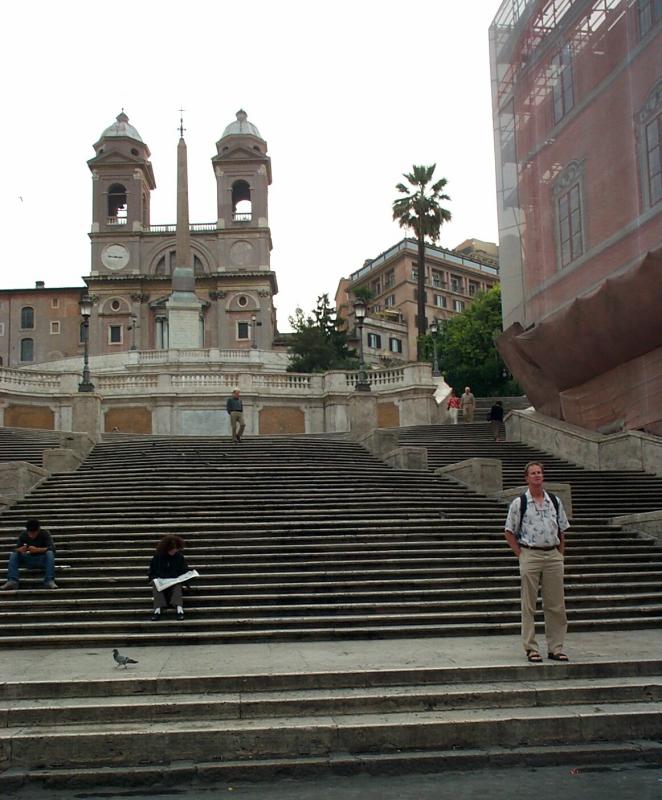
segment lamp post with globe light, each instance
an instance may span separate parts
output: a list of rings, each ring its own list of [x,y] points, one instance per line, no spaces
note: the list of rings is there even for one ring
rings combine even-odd
[[[84,350],[82,380],[79,384],[78,389],[79,392],[93,392],[95,388],[90,379],[89,362],[89,322],[92,311],[93,300],[88,294],[84,294],[79,301],[79,306],[82,319],[82,323]]]
[[[358,379],[355,388],[358,391],[371,391],[371,387],[368,381],[364,359],[363,338],[363,325],[367,310],[365,301],[361,299],[357,299],[353,305],[356,320],[359,330],[359,366]]]

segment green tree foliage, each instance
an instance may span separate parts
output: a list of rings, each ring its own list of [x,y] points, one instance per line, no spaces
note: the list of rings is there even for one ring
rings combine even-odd
[[[307,315],[300,308],[296,309],[295,315],[288,319],[294,331],[290,349],[291,361],[288,371],[309,373],[326,371],[331,369],[358,368],[358,360],[356,351],[348,347],[347,334],[343,329],[343,322],[329,302],[328,293],[317,298],[317,303],[311,314]]]
[[[441,370],[448,384],[454,387],[459,394],[468,384],[477,396],[521,394],[521,390],[508,371],[496,348],[494,339],[502,331],[501,298],[500,286],[495,286],[485,294],[479,294],[464,312],[440,323],[440,331],[437,338],[437,351]],[[423,341],[423,349],[426,359],[432,360],[432,337],[428,335]]]
[[[444,178],[432,183],[436,163],[430,166],[414,165],[411,172],[403,175],[410,187],[400,183],[395,187],[403,196],[396,199],[392,205],[393,217],[402,228],[412,229],[416,237],[418,248],[417,314],[417,325],[419,338],[426,335],[425,291],[425,238],[434,243],[438,240],[442,224],[451,220],[451,212],[440,205],[442,201],[450,200],[449,196],[442,192],[448,181]]]

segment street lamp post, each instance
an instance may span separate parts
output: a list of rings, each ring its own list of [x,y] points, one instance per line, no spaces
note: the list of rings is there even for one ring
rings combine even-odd
[[[256,330],[256,321],[257,317],[254,313],[251,317],[251,349],[257,349]]]
[[[362,333],[363,325],[367,310],[365,302],[361,299],[357,299],[353,304],[356,321],[359,329],[359,366],[358,379],[355,388],[358,391],[371,391],[371,387],[367,377],[366,366],[364,360],[363,335]]]
[[[89,339],[89,322],[92,310],[92,299],[88,294],[84,294],[81,298],[79,302],[80,311],[83,322],[84,358],[83,363],[82,380],[79,384],[78,389],[79,392],[93,392],[95,388],[90,379],[89,362],[89,351],[88,347]]]
[[[433,346],[433,364],[432,377],[441,377],[438,359],[437,350],[437,336],[439,328],[437,320],[433,319],[430,324],[429,329],[431,334]]]

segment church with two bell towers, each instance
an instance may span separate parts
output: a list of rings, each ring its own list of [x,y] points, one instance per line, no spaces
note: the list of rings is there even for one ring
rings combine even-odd
[[[91,233],[91,270],[86,282],[95,303],[90,332],[90,345],[95,355],[123,349],[154,350],[197,346],[201,348],[270,350],[277,329],[272,298],[277,292],[276,275],[270,269],[271,236],[268,219],[268,191],[271,180],[271,165],[266,142],[242,109],[218,140],[212,162],[217,185],[217,219],[211,222],[189,224],[185,153],[183,167],[180,159],[184,130],[178,151],[177,224],[152,224],[150,214],[151,193],[156,187],[149,148],[123,111],[94,144],[95,156],[88,161],[93,183],[93,221]],[[191,268],[197,305],[197,334],[173,338],[171,299],[173,278],[177,267]],[[187,241],[185,259],[191,263],[178,263],[178,239]]]
[[[276,276],[270,265],[272,243],[268,214],[268,194],[271,181],[271,164],[266,142],[242,109],[220,135],[211,163],[217,186],[216,219],[202,223],[189,223],[186,151],[182,128],[177,154],[177,221],[170,224],[152,224],[150,206],[156,183],[149,147],[123,110],[100,135],[88,164],[92,180],[91,266],[88,274],[83,277],[93,304],[87,337],[90,357],[95,358],[130,351],[177,351],[198,349],[238,355],[244,350],[272,354],[272,366],[285,361],[285,346],[278,345],[274,297],[278,290]],[[56,362],[82,354],[78,300],[86,287],[51,288],[38,281],[34,289],[0,290],[0,331],[10,335],[0,337],[0,365],[17,367]]]

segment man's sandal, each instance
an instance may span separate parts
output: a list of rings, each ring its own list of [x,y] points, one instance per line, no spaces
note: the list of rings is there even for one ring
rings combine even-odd
[[[564,653],[548,653],[548,659],[551,660],[561,662],[568,662],[569,660],[568,656]]]
[[[526,655],[527,659],[530,663],[542,663],[543,660],[540,654],[536,651],[527,651]]]

